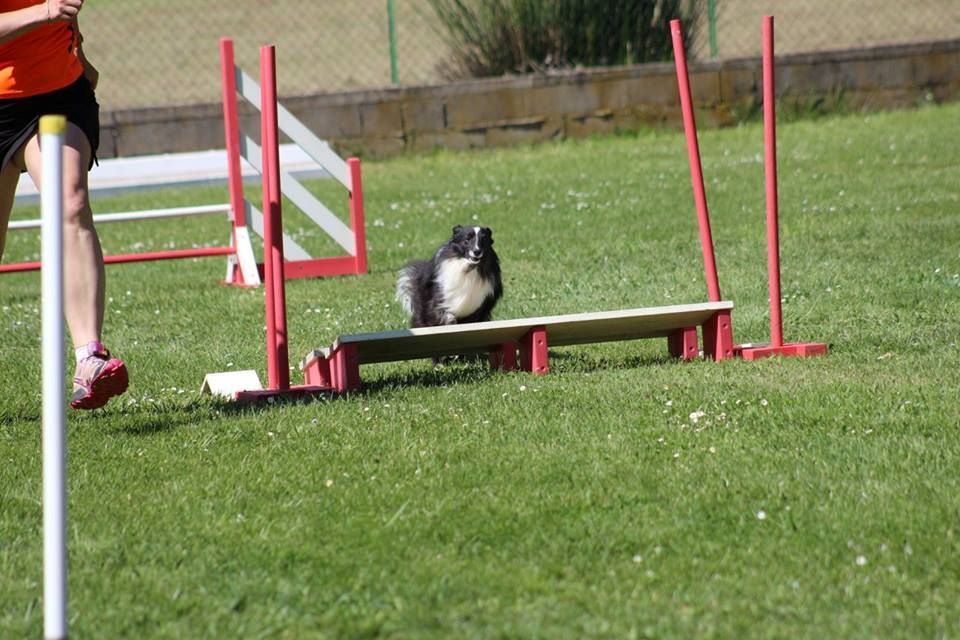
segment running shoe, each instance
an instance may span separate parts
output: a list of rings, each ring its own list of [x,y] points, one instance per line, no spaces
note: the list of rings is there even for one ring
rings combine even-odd
[[[128,372],[122,360],[110,357],[109,353],[100,342],[92,342],[87,347],[88,355],[77,363],[75,371],[73,396],[69,405],[75,409],[91,410],[104,406],[110,398],[124,393],[128,386]]]

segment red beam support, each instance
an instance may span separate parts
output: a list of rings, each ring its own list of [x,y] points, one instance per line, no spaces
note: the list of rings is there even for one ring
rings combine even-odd
[[[684,360],[691,360],[699,357],[699,347],[696,327],[689,327],[675,331],[668,336],[668,348],[671,355]]]
[[[492,370],[513,371],[517,369],[517,343],[513,342],[505,342],[490,349],[489,354],[489,363]]]
[[[316,386],[326,388],[332,388],[333,384],[331,374],[331,359],[328,357],[316,357],[303,369],[304,381],[306,385]]]
[[[540,375],[546,375],[549,371],[547,333],[545,326],[538,326],[530,329],[523,337],[520,344],[522,370]]]
[[[735,354],[735,347],[733,341],[731,313],[727,311],[722,311],[717,313],[702,326],[704,349],[705,356],[717,361],[733,358]]]
[[[333,389],[340,393],[358,389],[360,385],[359,360],[356,344],[342,344],[330,355],[330,376]]]

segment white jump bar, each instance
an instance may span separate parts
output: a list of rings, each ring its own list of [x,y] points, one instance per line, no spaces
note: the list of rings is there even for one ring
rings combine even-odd
[[[230,212],[230,204],[224,204],[208,205],[127,212],[95,215],[93,219],[95,223],[104,223],[182,217],[205,215]],[[10,221],[8,228],[12,230],[37,228],[41,228],[41,220],[32,220]]]

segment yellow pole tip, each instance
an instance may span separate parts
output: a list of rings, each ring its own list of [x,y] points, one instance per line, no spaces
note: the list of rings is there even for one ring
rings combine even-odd
[[[62,115],[47,115],[41,117],[39,123],[39,131],[41,135],[46,134],[52,134],[56,135],[65,133],[66,127],[66,117]]]

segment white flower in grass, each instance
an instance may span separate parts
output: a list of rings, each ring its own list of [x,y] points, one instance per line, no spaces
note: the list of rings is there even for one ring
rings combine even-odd
[[[864,566],[868,563],[867,558],[863,555],[858,555],[855,560],[856,565],[859,566]]]
[[[635,563],[640,563],[644,560],[640,554],[637,554],[633,556],[632,561]]]
[[[764,407],[768,406],[769,402],[765,399],[761,399],[760,402],[761,406],[765,406]]]
[[[763,510],[759,510],[756,514],[757,519],[762,521],[766,519],[767,515],[765,511]]]
[[[707,414],[701,410],[696,411],[689,414],[689,418],[692,423],[696,423]]]
[[[325,482],[325,486],[328,488],[333,487],[334,483],[334,480],[332,479],[327,479]]]

